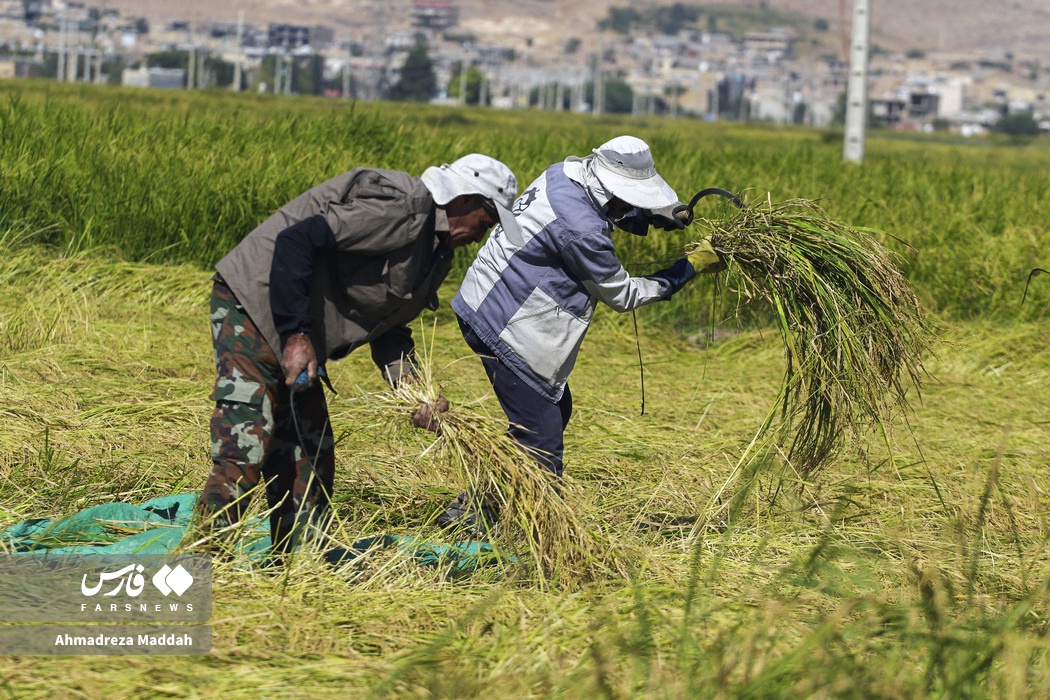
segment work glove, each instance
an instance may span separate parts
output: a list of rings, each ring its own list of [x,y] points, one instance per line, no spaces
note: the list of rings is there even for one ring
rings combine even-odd
[[[680,203],[676,203],[662,208],[651,210],[649,213],[650,221],[653,226],[666,231],[681,230],[693,222],[693,211],[687,205]]]
[[[711,244],[710,238],[702,240],[698,245],[695,251],[689,254],[687,258],[697,274],[712,274],[725,270],[727,266],[723,259],[714,249]]]
[[[439,395],[432,405],[429,401],[421,402],[419,406],[411,417],[410,422],[415,427],[431,431],[440,436],[441,432],[440,419],[436,414],[444,413],[449,410],[450,405],[447,399]]]
[[[648,278],[663,281],[670,287],[662,298],[666,300],[682,288],[696,276],[696,271],[688,259],[682,258],[669,267],[647,276]]]

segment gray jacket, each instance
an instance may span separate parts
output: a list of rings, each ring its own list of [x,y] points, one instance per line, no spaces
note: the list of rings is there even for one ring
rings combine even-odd
[[[568,176],[564,163],[553,165],[530,185],[515,202],[514,211],[524,243],[517,245],[498,229],[481,248],[451,305],[454,311],[521,380],[553,403],[560,400],[599,300],[622,313],[668,297],[672,290],[668,282],[657,275],[631,278],[616,255],[611,235],[614,223],[606,217],[583,185]]]
[[[420,179],[398,171],[357,168],[314,187],[287,204],[249,234],[215,267],[279,358],[284,346],[276,328],[270,300],[270,278],[276,239],[284,230],[312,217],[322,216],[335,237],[335,251],[314,254],[309,279],[310,336],[320,362],[340,358],[364,344],[370,344],[373,358],[389,382],[396,382],[401,375],[403,358],[411,358],[414,345],[408,325],[425,308],[437,308],[437,290],[451,269],[452,251],[441,243],[435,232],[448,229],[448,220]]]

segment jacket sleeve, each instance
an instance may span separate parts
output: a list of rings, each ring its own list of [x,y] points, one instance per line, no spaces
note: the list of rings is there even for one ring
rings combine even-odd
[[[567,232],[563,238],[562,256],[568,270],[581,281],[590,294],[618,312],[625,312],[665,298],[670,291],[664,281],[643,277],[631,277],[623,267],[615,253],[611,238],[606,230],[596,230],[588,232]]]
[[[309,312],[310,296],[310,281],[313,274],[313,260],[320,254],[335,250],[336,242],[333,233],[323,216],[317,215],[295,223],[276,236],[269,280],[270,305],[276,331],[281,335],[299,331],[310,332],[313,320]]]
[[[370,344],[372,359],[382,374],[384,378],[391,386],[396,386],[404,376],[415,376],[416,372],[415,363],[414,342],[410,327],[403,325],[393,328],[374,340]]]

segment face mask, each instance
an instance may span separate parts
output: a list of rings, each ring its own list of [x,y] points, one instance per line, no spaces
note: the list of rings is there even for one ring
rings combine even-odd
[[[634,235],[645,236],[648,234],[650,223],[650,218],[644,210],[636,208],[626,213],[625,215],[614,222],[618,228]]]

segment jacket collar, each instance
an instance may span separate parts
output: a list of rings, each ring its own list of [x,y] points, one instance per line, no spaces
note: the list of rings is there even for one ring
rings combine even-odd
[[[614,195],[605,188],[595,175],[592,162],[594,155],[583,158],[569,156],[563,163],[563,171],[567,178],[581,186],[587,194],[596,210],[604,217],[611,228],[615,225],[606,213],[607,206]]]
[[[450,228],[447,213],[443,206],[437,206],[435,210],[435,222],[434,224],[435,232],[448,232]]]

